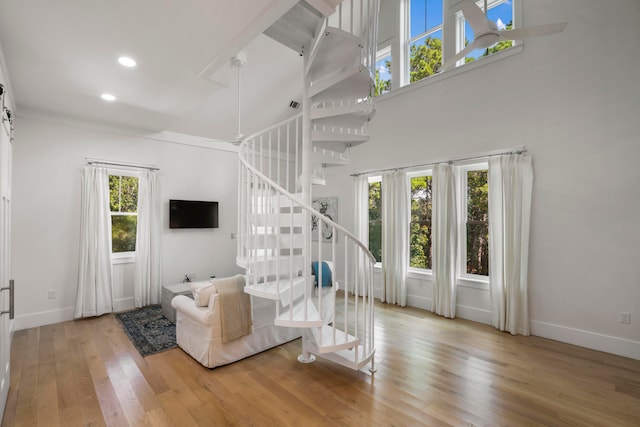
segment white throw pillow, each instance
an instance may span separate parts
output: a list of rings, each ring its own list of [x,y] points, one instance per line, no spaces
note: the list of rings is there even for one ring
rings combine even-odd
[[[199,307],[204,307],[208,305],[210,296],[217,293],[217,290],[215,286],[212,282],[202,282],[198,283],[194,283],[190,285],[193,297],[194,297],[195,305]]]

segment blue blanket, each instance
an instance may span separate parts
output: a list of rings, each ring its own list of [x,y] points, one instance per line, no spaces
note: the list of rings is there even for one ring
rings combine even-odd
[[[332,286],[332,276],[331,271],[328,264],[323,261],[322,264],[322,287],[327,287]],[[317,288],[318,285],[318,276],[319,278],[318,266],[319,262],[315,260],[312,264],[312,270],[314,277],[315,275],[314,283]]]

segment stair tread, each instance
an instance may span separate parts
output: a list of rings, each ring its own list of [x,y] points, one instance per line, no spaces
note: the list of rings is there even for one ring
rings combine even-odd
[[[372,82],[368,70],[360,65],[356,65],[333,73],[313,81],[309,89],[309,95],[314,103],[337,99],[364,98],[369,96],[372,86]]]
[[[301,276],[298,276],[291,279],[284,279],[253,284],[250,283],[244,287],[245,293],[266,299],[277,300],[290,293],[292,283],[294,290],[294,296],[296,288],[305,286],[305,278]],[[278,285],[279,287],[279,293],[278,290]]]
[[[345,349],[334,352],[321,354],[322,357],[349,368],[358,370],[362,368],[367,364],[368,364],[375,353],[375,349],[368,355],[366,355],[366,349],[361,343],[352,349]],[[356,353],[358,356],[358,360],[356,363]]]
[[[307,327],[318,327],[322,326],[322,321],[321,316],[311,299],[312,298],[307,298],[295,303],[292,308],[280,313],[280,315],[275,319],[274,323],[278,326]],[[305,306],[306,308],[306,317],[305,314]]]
[[[337,5],[340,5],[341,0],[307,0],[307,3],[315,9],[320,13],[322,13],[325,17],[329,17],[335,13]]]
[[[336,66],[343,67],[348,64],[355,65],[359,63],[361,58],[362,42],[360,38],[346,31],[333,27],[327,27],[320,36],[319,44],[312,61],[305,71],[307,76],[316,78],[336,69]]]
[[[339,350],[352,348],[359,344],[360,340],[356,337],[349,334],[337,328],[335,330],[335,342],[334,339],[334,330],[332,326],[328,325],[323,325],[323,327],[313,330],[313,333],[319,353],[334,352]]]
[[[294,50],[300,52],[302,47],[306,45],[313,39],[315,31],[324,18],[317,10],[304,2],[298,2],[277,21],[264,31],[266,35]]]

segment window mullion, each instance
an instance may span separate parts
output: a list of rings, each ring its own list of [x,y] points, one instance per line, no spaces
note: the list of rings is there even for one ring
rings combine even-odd
[[[121,212],[122,212],[122,176],[119,176],[118,197],[118,211]]]
[[[433,27],[418,35],[408,39],[407,45],[408,47],[413,43],[419,40],[419,39],[428,37],[430,35],[442,30],[443,26],[442,25],[438,25]]]
[[[397,52],[392,52],[397,58],[398,69],[396,73],[392,73],[392,88],[399,88],[409,84],[410,69],[409,48],[409,43],[408,41],[410,33],[410,0],[400,0],[400,10],[398,15],[399,19],[399,35],[398,42],[395,47]]]

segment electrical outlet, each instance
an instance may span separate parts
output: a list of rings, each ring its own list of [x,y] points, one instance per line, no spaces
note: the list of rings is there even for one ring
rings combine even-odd
[[[621,323],[625,324],[629,324],[631,323],[630,314],[629,312],[620,312],[619,317],[620,324]]]
[[[56,297],[56,291],[54,290],[49,290],[48,293],[48,299],[55,299]]]
[[[232,240],[236,238],[236,234],[235,233],[232,233],[231,232],[230,237]]]

